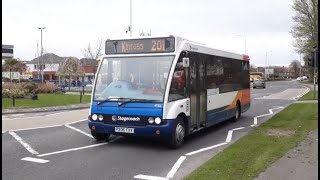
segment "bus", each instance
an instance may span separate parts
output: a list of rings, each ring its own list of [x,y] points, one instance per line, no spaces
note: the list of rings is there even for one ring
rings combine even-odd
[[[261,72],[250,72],[250,81],[252,82],[257,79],[261,79],[264,78],[264,74]]]
[[[108,140],[111,135],[142,137],[148,137],[162,140],[173,148],[178,148],[182,146],[186,136],[200,130],[229,119],[236,121],[240,118],[241,114],[249,109],[250,103],[249,56],[215,49],[206,46],[180,37],[170,35],[166,37],[149,37],[125,39],[105,40],[105,54],[98,68],[94,84],[88,119],[88,125],[92,135],[97,141]]]

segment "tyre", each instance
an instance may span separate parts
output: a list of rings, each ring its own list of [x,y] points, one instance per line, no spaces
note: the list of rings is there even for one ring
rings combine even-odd
[[[183,119],[180,117],[179,116],[176,120],[176,124],[174,128],[174,132],[172,134],[171,138],[169,142],[169,147],[175,149],[181,147],[183,144],[185,136],[185,125]]]
[[[91,131],[91,133],[95,140],[96,139],[98,141],[104,141],[102,140],[108,141],[108,140],[110,136],[110,134],[108,133],[100,133],[93,131]]]
[[[236,112],[234,117],[232,118],[233,122],[235,122],[239,120],[241,116],[241,107],[239,102],[237,102],[236,108]]]

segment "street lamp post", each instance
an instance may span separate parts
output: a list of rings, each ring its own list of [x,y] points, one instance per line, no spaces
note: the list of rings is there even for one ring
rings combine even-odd
[[[130,0],[130,37],[132,37],[132,0]]]
[[[272,52],[273,51],[269,51],[267,52],[266,53],[265,67],[265,78],[268,79],[269,77],[269,75],[267,67],[267,54]]]
[[[42,33],[42,31],[46,28],[44,27],[40,28],[38,26],[38,29],[40,29],[41,33],[41,52],[39,53],[41,53],[40,57],[40,61],[42,62],[43,48]],[[42,84],[43,82],[44,77],[43,79],[43,77],[44,75],[42,63],[40,65],[41,79]]]

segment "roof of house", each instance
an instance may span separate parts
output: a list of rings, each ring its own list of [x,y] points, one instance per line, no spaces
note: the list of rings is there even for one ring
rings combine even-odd
[[[98,65],[98,61],[94,59],[86,58],[82,58],[81,60],[80,58],[80,62],[82,66],[87,66]]]
[[[40,60],[40,62],[42,62],[46,63],[57,64],[62,63],[65,59],[65,57],[61,57],[55,54],[51,53],[46,53],[39,57],[33,59],[26,64],[38,64]]]

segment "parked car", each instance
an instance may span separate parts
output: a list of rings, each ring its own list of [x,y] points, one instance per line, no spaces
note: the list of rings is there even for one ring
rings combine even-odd
[[[303,81],[304,80],[307,80],[309,78],[306,76],[302,76]]]
[[[259,87],[266,88],[266,83],[264,78],[258,78],[254,80],[253,83],[253,88]]]
[[[304,80],[303,79],[302,77],[299,77],[295,80],[300,81]]]

